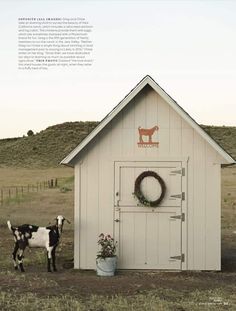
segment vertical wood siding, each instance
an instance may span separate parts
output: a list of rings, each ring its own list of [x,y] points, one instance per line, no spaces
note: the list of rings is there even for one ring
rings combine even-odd
[[[208,143],[204,140],[150,87],[147,86],[134,98],[89,145],[85,154],[76,165],[75,172],[76,177],[75,218],[75,268],[94,269],[97,249],[97,237],[101,232],[113,234],[114,212],[114,161],[123,160],[131,160],[145,159],[145,161],[158,161],[158,158],[183,157],[188,157],[187,186],[187,270],[215,270],[220,269],[220,196],[221,192],[220,183],[220,171],[219,156]],[[153,141],[159,141],[159,148],[139,148],[137,144],[139,138],[138,127],[150,128],[156,125],[160,127],[153,137]],[[130,214],[130,222],[135,221]],[[127,231],[127,240],[131,233]],[[142,234],[141,229],[138,234]]]

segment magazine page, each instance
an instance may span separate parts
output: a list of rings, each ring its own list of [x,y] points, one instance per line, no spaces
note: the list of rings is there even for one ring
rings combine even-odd
[[[0,0],[0,237],[0,310],[16,310],[16,308],[42,310],[231,310],[235,309],[236,238],[236,146],[235,101],[236,63],[235,59],[236,5],[235,1],[128,0]]]

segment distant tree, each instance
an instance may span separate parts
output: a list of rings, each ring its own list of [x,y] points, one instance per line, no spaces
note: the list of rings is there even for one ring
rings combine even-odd
[[[30,129],[27,133],[28,136],[33,136],[34,134],[35,133],[31,130]]]

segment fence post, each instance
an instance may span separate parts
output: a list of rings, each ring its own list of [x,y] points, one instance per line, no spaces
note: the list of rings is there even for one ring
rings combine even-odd
[[[3,203],[3,189],[1,189],[1,206]]]
[[[58,179],[56,178],[52,178],[52,179],[41,182],[37,182],[37,184],[33,185],[34,184],[29,184],[26,186],[17,186],[5,187],[0,189],[0,205],[3,205],[4,199],[4,197],[11,199],[11,198],[18,197],[20,193],[23,197],[24,193],[24,188],[26,188],[25,192],[28,193],[36,191],[38,192],[42,190],[42,189],[53,188],[57,188],[58,186]],[[5,196],[4,193],[4,188],[5,190]]]

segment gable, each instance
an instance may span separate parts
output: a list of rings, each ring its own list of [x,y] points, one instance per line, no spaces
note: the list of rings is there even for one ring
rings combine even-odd
[[[62,160],[62,164],[74,165],[82,152],[86,152],[85,147],[87,148],[92,140],[95,146],[99,135],[99,139],[104,136],[103,133],[110,133],[110,140],[111,151],[121,155],[121,149],[125,155],[143,155],[147,153],[153,156],[180,155],[185,154],[184,149],[186,143],[191,145],[198,136],[218,155],[218,162],[223,163],[235,163],[235,160],[214,141],[186,112],[151,78],[147,76],[105,117],[92,133],[89,134],[80,145],[73,150],[66,158]],[[150,129],[157,126],[159,130],[155,130],[152,136],[153,142],[158,142],[158,146],[150,146],[137,145],[140,140],[140,135],[139,128],[144,129]],[[149,137],[144,135],[145,142],[148,142]],[[185,143],[183,141],[187,139]]]

